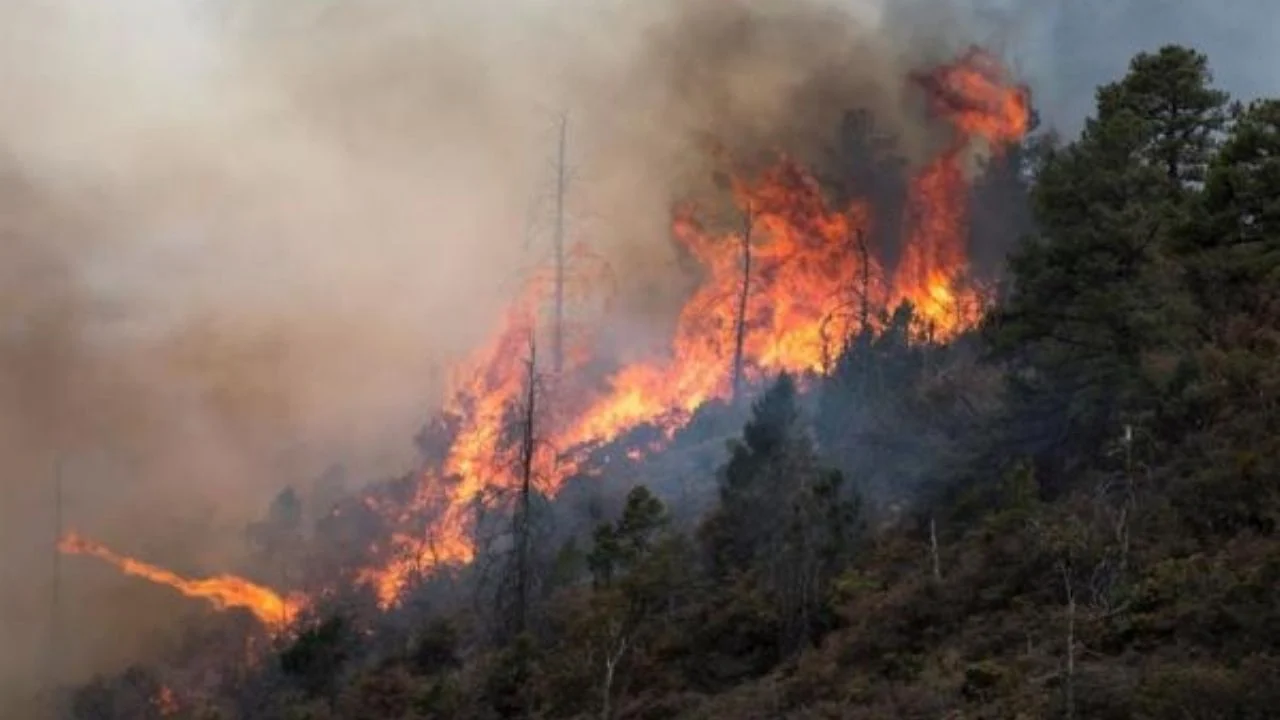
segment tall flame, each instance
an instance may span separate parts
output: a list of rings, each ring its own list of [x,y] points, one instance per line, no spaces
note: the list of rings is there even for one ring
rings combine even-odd
[[[278,628],[284,626],[296,613],[300,606],[301,599],[284,597],[269,589],[232,575],[222,575],[201,579],[187,579],[163,568],[121,555],[97,543],[71,532],[60,539],[58,547],[62,553],[93,556],[116,567],[126,574],[173,588],[185,596],[202,599],[212,604],[216,609],[241,608],[248,610],[268,627]]]
[[[393,603],[408,580],[419,571],[440,564],[469,562],[473,552],[466,527],[469,504],[487,485],[510,486],[515,479],[509,459],[499,457],[506,417],[512,405],[520,400],[526,373],[522,361],[529,351],[534,327],[532,308],[538,285],[532,284],[522,301],[515,303],[504,318],[504,325],[496,340],[472,361],[478,370],[455,382],[462,383],[445,410],[468,420],[460,427],[440,468],[426,471],[418,484],[418,496],[406,507],[396,511],[400,523],[413,523],[421,512],[443,505],[444,509],[425,538],[414,533],[396,533],[391,540],[391,552],[384,565],[365,568],[357,578],[373,587],[382,607]]]
[[[418,484],[418,495],[404,507],[385,510],[398,524],[410,528],[393,535],[383,562],[363,569],[356,579],[372,586],[383,608],[395,603],[409,579],[438,565],[468,563],[474,555],[469,530],[471,502],[488,487],[509,488],[516,484],[518,458],[508,438],[511,408],[527,400],[530,378],[528,363],[535,348],[536,310],[552,287],[553,275],[545,270],[532,275],[520,297],[508,308],[497,336],[464,365],[453,380],[456,387],[444,409],[446,415],[463,419],[440,466],[426,470]],[[568,459],[558,457],[552,448],[559,444],[539,442],[533,460],[537,478],[564,477],[573,472]],[[579,243],[569,250],[580,273],[577,278],[589,286],[607,276],[610,268]],[[422,517],[430,517],[428,532],[422,532]],[[570,357],[566,369],[573,370],[576,358]]]
[[[864,308],[910,302],[938,340],[970,328],[981,312],[981,296],[967,285],[968,182],[962,161],[976,142],[995,153],[1027,132],[1028,98],[1023,90],[1010,84],[997,60],[976,49],[954,63],[913,79],[927,91],[936,114],[948,122],[954,134],[946,149],[911,180],[901,260],[890,276],[862,242],[875,220],[872,208],[862,201],[833,209],[813,175],[788,157],[752,179],[736,177],[730,187],[743,221],[736,233],[709,230],[693,206],[681,208],[673,220],[674,240],[703,267],[703,282],[680,311],[671,343],[659,357],[618,367],[600,383],[589,382],[585,358],[575,356],[544,388],[530,368],[539,307],[545,304],[552,277],[538,272],[508,312],[497,335],[458,372],[445,415],[451,419],[449,448],[420,474],[415,495],[407,502],[368,495],[363,501],[391,527],[388,535],[369,549],[373,561],[355,577],[373,589],[384,608],[397,602],[411,578],[442,564],[469,562],[473,556],[471,507],[488,487],[511,489],[520,482],[519,455],[509,438],[512,410],[552,389],[552,412],[539,412],[536,449],[530,468],[540,490],[552,493],[578,469],[586,451],[647,423],[673,434],[705,402],[728,397],[734,388],[731,361],[739,346],[748,380],[780,372],[825,372],[839,342],[872,320]],[[64,541],[63,550],[95,555],[131,573],[223,607],[245,607],[269,625],[277,625],[294,612],[297,601],[231,576],[191,581],[72,536]],[[744,272],[743,258],[750,254],[750,272]]]
[[[1010,87],[1002,67],[991,56],[974,49],[955,63],[914,79],[929,90],[935,112],[948,120],[956,132],[951,145],[912,180],[907,217],[907,242],[893,282],[899,300],[910,300],[920,314],[931,323],[936,336],[944,338],[975,323],[982,310],[982,299],[963,285],[967,256],[968,212],[967,184],[962,163],[966,151],[979,139],[994,151],[1026,134],[1029,120],[1028,96],[1022,89]]]
[[[861,202],[831,209],[816,178],[788,157],[753,179],[734,178],[731,193],[744,221],[738,232],[716,233],[703,225],[694,207],[682,208],[673,221],[674,238],[703,268],[703,282],[681,310],[670,346],[662,358],[618,367],[600,390],[568,375],[557,379],[556,413],[541,420],[535,469],[545,491],[552,492],[577,468],[576,450],[599,446],[642,424],[654,424],[670,433],[684,424],[701,404],[730,395],[739,310],[743,318],[741,347],[746,371],[758,377],[777,372],[825,371],[834,349],[831,342],[857,331],[867,314],[848,311],[859,302],[883,306],[909,301],[928,324],[934,339],[945,339],[973,325],[981,311],[981,296],[966,285],[968,185],[962,162],[966,150],[980,140],[994,152],[1027,132],[1027,93],[1009,83],[996,59],[976,50],[916,81],[928,90],[935,110],[955,131],[951,145],[911,181],[902,260],[890,279],[861,242],[874,222],[872,208]],[[529,379],[525,362],[535,323],[535,310],[546,289],[546,276],[537,276],[510,312],[495,340],[475,357],[446,410],[461,420],[442,465],[423,474],[417,502],[396,512],[402,521],[421,522],[420,508],[443,507],[423,532],[410,529],[392,536],[392,553],[360,576],[374,587],[383,605],[394,604],[410,575],[443,562],[465,562],[472,558],[468,512],[472,502],[487,485],[510,488],[518,482],[513,456],[501,448],[509,410],[523,401]],[[744,248],[751,252],[751,272],[743,273]]]
[[[621,432],[642,423],[655,422],[673,429],[706,401],[726,397],[731,389],[731,368],[726,359],[734,354],[739,307],[745,282],[742,353],[755,373],[822,371],[830,347],[824,325],[864,274],[863,262],[875,263],[856,252],[855,245],[869,224],[869,208],[858,202],[841,211],[830,211],[817,181],[794,162],[784,159],[754,182],[734,180],[733,195],[751,229],[725,235],[709,234],[690,212],[678,212],[674,225],[676,240],[705,268],[705,280],[680,313],[668,361],[627,366],[614,376],[608,393],[591,405],[560,439],[562,447],[611,441]],[[749,274],[743,272],[744,240],[748,243],[752,266]],[[870,276],[879,276],[879,269],[867,269]]]

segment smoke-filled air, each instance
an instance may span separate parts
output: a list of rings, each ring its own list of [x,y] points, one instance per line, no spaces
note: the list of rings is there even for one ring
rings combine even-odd
[[[857,458],[871,470],[853,481],[864,525],[888,524],[921,496],[925,477],[960,454],[914,453],[898,480],[885,437],[913,432],[885,420],[874,441],[837,430],[831,411],[878,413],[824,390],[880,337],[923,351],[920,367],[961,367],[932,375],[935,390],[980,363],[972,346],[1007,285],[1005,258],[1033,228],[1026,183],[1034,134],[1080,127],[1097,84],[1121,73],[1133,48],[1118,32],[1099,47],[1116,65],[1075,70],[1052,59],[1093,32],[1046,4],[865,0],[491,0],[436,4],[402,0],[89,2],[15,0],[0,12],[0,452],[5,457],[0,523],[0,704],[22,717],[126,717],[102,678],[120,677],[155,717],[186,717],[201,701],[230,717],[356,717],[337,686],[313,686],[316,650],[339,613],[353,635],[417,637],[420,607],[454,620],[465,657],[554,632],[556,574],[582,546],[591,587],[600,587],[601,521],[644,504],[629,489],[644,483],[691,538],[713,536],[755,426],[776,400],[778,377],[815,421],[815,458]],[[668,717],[623,711],[624,678],[639,677],[640,616],[628,615],[582,663],[608,672],[585,690],[596,717]],[[330,715],[277,715],[274,667],[302,690]],[[472,717],[459,709],[427,711],[422,699],[393,718]],[[1224,77],[1255,93],[1265,77]],[[365,672],[347,654],[339,678]],[[395,657],[386,639],[364,658]],[[538,716],[521,704],[497,716]]]

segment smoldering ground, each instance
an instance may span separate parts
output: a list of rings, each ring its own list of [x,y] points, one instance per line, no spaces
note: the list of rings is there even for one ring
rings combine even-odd
[[[673,271],[667,240],[669,203],[709,177],[709,141],[737,152],[781,148],[801,155],[820,146],[844,109],[869,107],[918,153],[937,133],[902,84],[906,69],[978,39],[969,23],[922,24],[930,9],[889,15],[873,0],[611,2],[508,0],[445,4],[381,1],[98,3],[14,1],[0,9],[0,61],[6,98],[0,110],[0,444],[6,461],[0,520],[0,696],[25,695],[42,682],[49,629],[54,465],[62,459],[64,521],[118,547],[194,574],[234,564],[244,521],[284,484],[303,484],[334,459],[367,477],[411,467],[411,435],[439,394],[439,372],[484,340],[521,267],[545,257],[549,246],[543,198],[552,184],[556,115],[570,111],[570,239],[587,241],[620,269],[621,316],[612,337],[645,346],[658,341],[688,279]],[[66,560],[59,672],[68,681],[143,653],[176,605],[167,595]]]

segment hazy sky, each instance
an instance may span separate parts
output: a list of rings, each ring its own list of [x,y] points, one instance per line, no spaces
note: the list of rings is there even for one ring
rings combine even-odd
[[[1086,114],[1092,111],[1095,87],[1121,76],[1132,55],[1170,43],[1188,44],[1207,54],[1219,85],[1240,98],[1280,95],[1280,3],[1273,0],[886,0],[911,6],[967,6],[983,34],[995,44],[1005,44],[1005,51],[1034,85],[1037,104],[1045,116],[1065,131],[1075,131]]]
[[[930,131],[905,117],[900,80],[907,66],[977,40],[1006,54],[1032,86],[1046,119],[1070,132],[1092,108],[1094,86],[1120,76],[1132,53],[1175,41],[1206,50],[1223,87],[1239,95],[1280,94],[1280,0],[776,0],[746,37],[725,15],[729,0],[9,0],[0,5],[0,451],[7,464],[0,491],[0,697],[31,679],[29,654],[46,640],[52,464],[58,454],[76,458],[66,482],[70,522],[124,549],[197,571],[221,570],[236,555],[243,521],[286,483],[304,483],[333,459],[347,459],[367,479],[410,467],[412,433],[433,407],[437,370],[484,340],[510,293],[512,277],[546,250],[544,195],[550,186],[556,112],[572,111],[573,233],[612,258],[647,298],[670,272],[667,212],[683,181],[706,170],[702,140],[816,142],[847,99],[874,105],[915,142]],[[104,573],[83,586],[82,667],[92,667],[97,649],[122,649],[117,636],[159,623],[164,613],[137,612],[136,585]],[[646,306],[637,303],[610,328],[620,337],[650,333]],[[802,107],[791,104],[799,86],[817,90]],[[857,12],[843,22],[822,13],[832,7]],[[526,255],[530,216],[543,218]]]

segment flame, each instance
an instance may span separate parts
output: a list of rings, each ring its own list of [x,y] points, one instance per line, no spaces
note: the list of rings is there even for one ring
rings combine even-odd
[[[948,120],[955,132],[951,145],[913,179],[908,200],[907,241],[893,284],[899,301],[908,300],[928,323],[934,336],[942,340],[974,324],[982,313],[983,300],[974,289],[965,287],[968,226],[967,182],[962,164],[966,150],[979,140],[995,151],[1026,134],[1030,115],[1027,94],[1023,88],[1012,87],[998,61],[976,48],[952,64],[914,79],[930,91],[934,112]]]
[[[408,506],[394,513],[399,524],[412,524],[438,507],[445,507],[426,533],[397,532],[391,537],[389,556],[383,564],[364,568],[356,578],[372,587],[382,608],[392,606],[410,579],[438,565],[467,563],[473,558],[469,529],[472,501],[489,487],[510,488],[518,482],[518,458],[507,438],[511,409],[525,400],[528,393],[528,361],[535,348],[536,310],[552,288],[552,275],[546,268],[532,276],[520,298],[508,309],[496,338],[472,358],[454,380],[455,388],[444,414],[464,418],[440,467],[424,472],[418,486],[420,492]],[[557,458],[550,445],[539,442],[533,463],[540,478],[572,474],[567,464]],[[578,265],[588,267],[577,280],[591,282],[608,275],[608,268],[579,243],[569,250]],[[582,360],[571,356],[569,369]]]
[[[598,447],[643,424],[653,424],[670,436],[704,403],[731,395],[739,306],[743,301],[743,250],[749,246],[752,264],[743,307],[742,356],[750,380],[781,372],[823,372],[838,349],[832,342],[858,331],[867,317],[854,310],[863,300],[876,307],[911,302],[938,341],[970,328],[982,310],[981,295],[966,283],[968,184],[962,163],[966,150],[981,140],[994,152],[1027,132],[1027,94],[1009,82],[996,59],[978,50],[915,80],[930,93],[934,110],[955,131],[951,144],[910,182],[903,257],[891,278],[861,243],[874,222],[872,208],[860,202],[832,209],[815,177],[786,156],[753,179],[734,178],[731,196],[743,219],[737,233],[708,230],[693,206],[682,207],[673,218],[673,238],[703,268],[703,281],[679,314],[671,343],[663,357],[618,367],[602,385],[583,389],[570,372],[556,379],[554,412],[539,416],[538,451],[533,464],[542,490],[553,493],[578,467],[579,449]],[[518,483],[517,458],[503,443],[512,408],[523,403],[528,392],[528,365],[538,306],[545,301],[549,272],[538,273],[511,309],[495,339],[469,362],[445,411],[460,421],[441,466],[423,472],[417,498],[405,508],[391,511],[404,531],[393,534],[382,559],[358,576],[374,588],[383,607],[394,604],[411,576],[443,564],[471,560],[470,508],[486,487],[512,488]],[[634,448],[625,454],[635,462],[653,448]]]
[[[655,426],[668,439],[705,403],[731,396],[741,313],[741,353],[748,382],[783,371],[800,374],[826,372],[842,341],[875,319],[859,309],[911,303],[935,340],[944,340],[972,326],[982,311],[982,295],[967,281],[968,185],[963,159],[977,143],[994,153],[1026,134],[1029,114],[1027,92],[1011,84],[996,59],[976,49],[953,63],[912,79],[928,93],[934,112],[954,131],[950,144],[911,179],[901,260],[890,274],[862,243],[875,222],[874,209],[862,202],[832,208],[814,175],[785,155],[774,166],[750,178],[735,174],[730,190],[741,219],[735,232],[711,228],[694,205],[680,207],[673,220],[673,238],[702,268],[702,282],[680,311],[670,344],[661,355],[596,374],[589,335],[576,336],[562,373],[554,377],[530,363],[553,278],[549,267],[536,271],[507,313],[494,339],[460,367],[444,410],[447,450],[421,471],[412,498],[385,498],[372,489],[364,501],[391,529],[367,550],[371,561],[354,576],[374,591],[381,607],[394,606],[412,579],[443,565],[469,562],[473,557],[473,506],[492,488],[510,491],[522,480],[520,451],[510,438],[513,412],[532,398],[538,409],[531,475],[540,492],[552,493],[580,468],[589,451],[643,425]],[[292,614],[296,601],[231,576],[193,582],[71,537],[63,549],[96,555],[124,570],[212,602],[216,607],[246,607],[271,626]],[[579,244],[570,253],[575,267],[587,266],[569,289],[571,300],[589,299],[608,272]],[[649,446],[624,453],[634,462],[656,449]],[[750,274],[744,273],[745,254],[750,255]]]
[[[99,544],[71,532],[59,541],[58,548],[63,553],[93,556],[110,564],[127,574],[170,587],[189,597],[202,599],[210,603],[217,609],[242,608],[248,610],[264,624],[270,627],[279,628],[287,624],[300,608],[301,599],[286,598],[270,589],[232,575],[220,575],[210,578],[192,580],[180,576],[168,570],[131,558],[120,555]]]
[[[862,257],[853,247],[869,225],[869,208],[858,202],[841,211],[830,211],[815,178],[786,157],[754,182],[734,180],[733,195],[750,229],[751,274],[747,279],[742,353],[753,373],[822,371],[831,350],[823,327],[854,289],[852,285],[860,276],[881,276],[879,267],[863,269]],[[709,400],[723,398],[730,394],[738,312],[744,281],[743,263],[745,229],[736,234],[718,235],[707,232],[688,211],[678,212],[674,225],[676,240],[705,268],[705,280],[680,313],[669,359],[666,363],[639,364],[623,368],[613,379],[608,393],[592,405],[560,440],[565,447],[610,441],[622,432],[643,423],[658,423],[670,431],[683,424],[694,410]]]

